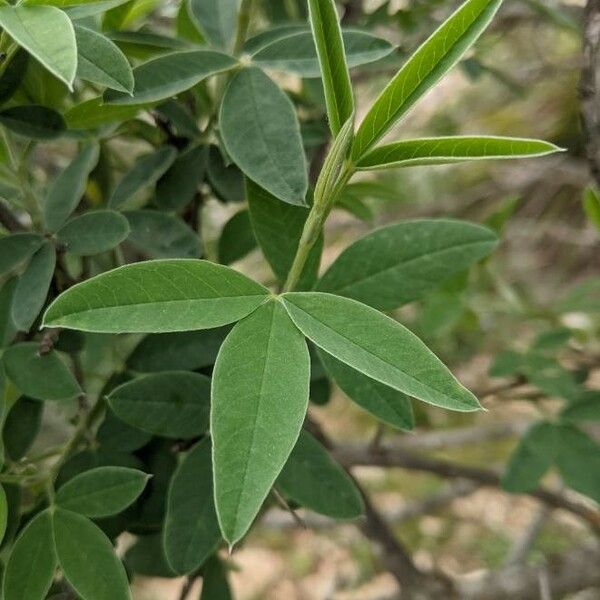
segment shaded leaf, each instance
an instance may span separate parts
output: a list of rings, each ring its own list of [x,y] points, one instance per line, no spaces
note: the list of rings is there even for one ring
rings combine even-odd
[[[0,238],[0,276],[4,275],[17,267],[36,252],[44,242],[44,238],[38,234],[24,233],[15,233]]]
[[[566,420],[573,421],[592,421],[596,422],[600,421],[600,391],[590,391],[585,392],[574,401],[566,406],[561,413],[561,417]]]
[[[126,121],[134,117],[145,108],[145,105],[128,106],[112,105],[104,104],[104,100],[100,97],[88,100],[75,105],[65,112],[65,117],[66,123],[70,129],[93,129],[109,123],[122,121]]]
[[[164,544],[167,560],[173,570],[180,575],[195,572],[216,549],[221,540],[221,535],[214,504],[211,447],[210,439],[205,438],[186,454],[174,474],[169,488],[164,531]]]
[[[43,404],[39,402],[22,396],[11,408],[5,420],[2,437],[6,454],[12,461],[18,461],[25,456],[33,444],[39,432],[43,414]]]
[[[26,74],[29,58],[28,52],[21,48],[12,57],[8,65],[0,77],[0,105],[10,100],[21,84]]]
[[[61,115],[53,109],[39,105],[32,104],[24,106],[14,106],[0,110],[0,124],[12,131],[22,136],[38,140],[48,140],[53,139],[59,136],[65,131],[66,127],[65,121]]]
[[[243,258],[257,247],[257,243],[250,219],[249,211],[245,210],[237,213],[225,224],[219,241],[218,250],[219,262],[223,264],[231,264]]]
[[[210,406],[210,379],[202,374],[184,372],[165,372],[149,375],[132,380],[118,387],[109,394],[108,401],[116,416],[127,424],[147,432],[166,437],[188,439],[203,433],[208,429]]]
[[[209,151],[208,167],[207,174],[212,190],[219,199],[225,202],[243,202],[245,199],[245,188],[244,177],[241,171],[234,163],[226,164],[224,160],[221,152],[217,146],[211,145]]]
[[[236,30],[238,6],[239,4],[238,0],[186,0],[191,19],[198,28],[203,37],[206,39],[215,47],[226,50],[231,49]]]
[[[203,570],[203,580],[200,600],[232,600],[233,598],[227,578],[225,568],[221,560],[215,555],[207,561],[206,565]]]

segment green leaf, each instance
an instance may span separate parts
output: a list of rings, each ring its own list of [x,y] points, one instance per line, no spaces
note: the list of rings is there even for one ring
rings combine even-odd
[[[346,364],[367,376],[408,395],[439,407],[462,412],[470,412],[481,408],[477,399],[457,381],[451,373],[427,347],[412,333],[394,320],[371,308],[356,301],[328,294],[318,293],[287,293],[282,296],[283,302],[293,321],[304,334],[319,347]]]
[[[122,452],[133,452],[142,448],[148,444],[153,437],[151,433],[144,432],[125,423],[116,417],[112,411],[108,410],[105,415],[105,417],[96,434],[96,439],[102,449],[111,451]]]
[[[103,25],[110,39],[114,41],[129,58],[144,61],[156,57],[156,56],[189,49],[189,44],[183,40],[178,39],[171,36],[160,34],[150,30],[136,30],[134,31],[118,30],[118,26],[108,26],[105,17]],[[148,0],[151,2],[155,0]]]
[[[294,260],[305,223],[309,213],[309,209],[280,202],[277,198],[250,180],[246,180],[246,187],[252,225],[258,242],[267,260],[280,283],[285,283]],[[311,289],[317,278],[323,247],[323,238],[321,235],[312,250],[297,289]]]
[[[0,288],[0,348],[3,348],[12,342],[17,333],[17,329],[12,319],[12,308],[14,293],[18,280],[16,276],[3,282]]]
[[[354,112],[354,97],[348,67],[346,63],[346,54],[336,6],[334,0],[308,0],[309,18],[317,51],[323,83],[330,127],[335,137]]]
[[[71,2],[68,0],[59,0],[61,6],[65,6],[65,10],[72,20],[82,19],[100,14],[130,1],[131,0],[74,0]],[[35,0],[36,3],[45,4],[50,3],[57,6],[57,0]]]
[[[600,503],[600,444],[586,433],[572,425],[563,425],[558,428],[559,437],[558,441],[559,447],[555,458],[558,469],[564,482],[573,489],[593,499],[596,503]]]
[[[313,511],[337,519],[353,519],[359,517],[364,511],[361,495],[348,475],[330,456],[325,448],[309,433],[303,430],[286,464],[277,479],[276,486],[286,497]]]
[[[94,518],[105,517],[120,513],[137,499],[144,489],[149,477],[141,471],[124,467],[111,466],[96,468],[80,474],[71,479],[58,490],[55,501],[61,508]]]
[[[309,394],[310,360],[305,340],[286,314],[281,302],[271,301],[236,325],[223,344],[214,369],[211,418],[216,508],[223,537],[232,545],[246,533],[296,443],[307,408]]]
[[[411,109],[418,100],[442,78],[461,58],[473,44],[491,21],[503,0],[468,0],[417,50],[383,91],[371,108],[360,126],[356,136],[352,155],[355,160],[359,160],[370,148],[386,134],[395,123]]]
[[[245,182],[244,175],[237,166],[233,163],[226,164],[221,151],[217,146],[211,145],[209,149],[207,176],[212,190],[220,201],[231,203],[236,202],[243,202],[245,199]]]
[[[40,247],[44,241],[43,237],[37,234],[25,233],[18,233],[0,237],[0,276],[7,274],[33,255]]]
[[[289,71],[308,78],[321,76],[319,60],[313,36],[309,31],[298,30],[293,26],[290,31],[284,31],[284,35],[275,37],[270,43],[262,44],[252,56],[253,62],[263,68]],[[395,49],[390,43],[367,32],[356,30],[343,30],[342,35],[348,67],[352,68],[376,61],[390,54]]]
[[[595,189],[590,187],[585,190],[583,200],[583,204],[586,215],[588,219],[596,228],[600,230],[600,197]]]
[[[81,390],[75,379],[63,361],[62,361],[54,351],[44,355],[39,355],[39,344],[34,342],[27,342],[11,346],[4,353],[2,359],[8,376],[20,391],[27,396],[40,400],[67,400],[78,396]]]
[[[228,55],[208,50],[193,50],[191,51],[175,52],[155,58],[137,67],[133,71],[135,82],[135,87],[132,95],[124,93],[110,91],[105,94],[105,101],[112,105],[129,105],[153,103],[168,99],[188,90],[210,76],[230,70],[237,65],[237,61]]]
[[[69,289],[56,299],[46,312],[44,319],[45,325],[105,333],[129,332],[134,333],[161,333],[218,327],[237,321],[257,309],[270,295],[266,288],[231,269],[205,261],[195,260],[163,260],[138,263],[125,266],[92,278]]]
[[[460,136],[454,137],[429,138],[406,140],[392,143],[375,148],[364,155],[357,163],[357,167],[362,170],[369,170],[428,165],[442,165],[467,161],[493,159],[509,159],[546,156],[561,151],[559,147],[545,141],[530,139],[487,136]]]
[[[237,213],[225,224],[219,241],[218,250],[219,262],[223,264],[231,264],[243,258],[256,248],[257,244],[256,238],[251,224],[249,211],[244,210]]]
[[[134,117],[145,108],[145,105],[125,106],[104,104],[103,98],[99,97],[77,104],[65,112],[65,117],[66,123],[70,129],[93,129],[106,124],[122,121],[126,121]]]
[[[91,256],[105,252],[117,246],[128,237],[130,230],[128,220],[120,213],[110,210],[99,210],[85,213],[72,219],[57,232],[57,240],[65,247],[66,251],[79,256]]]
[[[186,454],[173,475],[168,492],[167,507],[164,529],[164,546],[168,563],[175,572],[182,575],[196,571],[217,548],[221,540],[221,535],[214,504],[211,447],[210,438],[205,438]]]
[[[142,377],[123,384],[112,391],[108,397],[109,403],[116,416],[128,424],[144,431],[165,437],[189,439],[206,432],[209,425],[210,397],[210,379],[198,373],[178,372],[163,372]]]
[[[4,60],[10,60],[0,78],[0,104],[3,104],[12,98],[24,79],[26,74],[29,60],[29,55],[24,49],[20,49],[9,59]]]
[[[132,370],[146,373],[150,372],[179,371],[187,370],[192,371],[214,365],[219,349],[230,329],[225,327],[211,330],[159,334],[146,336],[144,340],[139,344],[129,358],[127,365]]]
[[[489,229],[466,222],[447,220],[418,220],[403,222],[376,230],[353,244],[343,252],[317,284],[318,290],[355,299],[381,310],[393,310],[404,304],[421,298],[441,285],[445,280],[490,254],[497,243],[497,236]]]
[[[77,64],[77,47],[73,25],[67,15],[59,9],[53,6],[0,6],[0,25],[18,44],[24,48],[54,75],[64,82],[71,89],[76,72]]]
[[[0,544],[3,540],[7,529],[8,517],[8,504],[6,494],[3,487],[0,484]]]
[[[127,242],[150,258],[199,258],[202,252],[198,234],[179,218],[156,210],[137,210],[124,213],[129,225],[130,233]]]
[[[51,586],[55,573],[57,562],[54,546],[52,528],[52,518],[50,512],[46,510],[34,517],[21,533],[11,551],[3,578],[3,600],[41,600],[45,598]]]
[[[3,439],[5,454],[13,461],[18,461],[25,456],[32,446],[39,433],[43,416],[44,408],[43,403],[24,397],[20,397],[11,408],[5,419],[3,431]]]
[[[357,404],[376,418],[393,427],[404,430],[411,430],[414,426],[414,416],[410,400],[405,394],[366,376],[329,355],[320,351],[319,356],[326,370],[345,394]]]
[[[600,422],[600,392],[595,390],[590,390],[585,392],[574,401],[566,406],[561,413],[561,417],[565,420],[570,421],[589,421]]]
[[[186,0],[188,4],[188,11],[193,22],[199,30],[203,37],[209,41],[212,46],[225,50],[231,49],[236,30],[238,8],[239,0]]]
[[[220,118],[221,134],[228,153],[241,170],[252,180],[281,200],[290,204],[304,205],[308,184],[307,169],[298,120],[292,102],[276,84],[257,67],[241,69],[234,77],[227,88],[221,107]]]
[[[57,507],[52,515],[52,523],[56,553],[60,567],[65,577],[82,600],[132,600],[125,571],[109,540],[101,530],[86,517]]]
[[[64,170],[54,179],[47,192],[44,205],[44,218],[46,229],[53,234],[61,227],[77,207],[85,191],[89,175],[98,163],[99,155],[99,145],[92,143],[84,147]]]
[[[56,251],[54,245],[47,240],[33,256],[29,264],[19,279],[13,297],[12,317],[15,324],[21,331],[29,331],[44,306],[52,280],[56,263]]]
[[[203,570],[202,588],[200,600],[234,600],[227,579],[225,567],[221,561],[216,555],[209,559]]]
[[[170,146],[165,146],[153,152],[142,156],[138,158],[133,166],[123,177],[115,189],[108,203],[110,208],[120,208],[130,199],[142,190],[154,185],[173,163],[177,154],[176,150]]]
[[[552,423],[540,422],[532,426],[525,434],[510,459],[502,480],[502,487],[506,490],[513,493],[522,493],[530,491],[537,487],[541,478],[553,463],[557,450],[557,429]]]
[[[166,560],[164,549],[162,532],[157,534],[138,536],[135,544],[128,549],[125,555],[124,559],[128,572],[138,575],[149,577],[171,578],[176,575],[169,566]]]
[[[207,147],[203,145],[194,145],[179,154],[174,162],[157,183],[155,203],[158,207],[164,210],[180,210],[191,202],[197,194],[199,186],[205,175],[207,164]]]
[[[132,69],[126,57],[116,44],[103,35],[85,27],[75,25],[75,30],[78,52],[77,76],[82,79],[126,93],[131,94],[134,88],[134,77]]]
[[[41,141],[54,139],[60,136],[66,129],[66,125],[63,117],[53,109],[39,105],[31,104],[23,106],[13,106],[0,111],[0,124],[4,126],[15,133],[25,137]]]

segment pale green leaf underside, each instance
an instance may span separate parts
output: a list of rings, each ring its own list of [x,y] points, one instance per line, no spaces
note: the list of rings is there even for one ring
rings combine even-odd
[[[118,92],[106,92],[105,97],[106,102],[111,105],[134,105],[159,102],[181,93],[193,87],[207,77],[232,69],[238,63],[235,59],[225,54],[208,50],[191,50],[193,51],[174,52],[151,60],[136,67],[133,71],[135,82],[134,90],[132,95]]]
[[[484,227],[467,222],[441,219],[406,221],[378,229],[354,243],[343,252],[324,275],[316,286],[317,290],[355,299],[380,310],[393,310],[404,304],[421,298],[441,285],[447,279],[488,255],[498,243],[494,232]]]
[[[242,70],[236,74],[226,91],[221,107],[220,118],[221,134],[228,153],[243,172],[251,179],[279,199],[290,204],[304,205],[308,184],[306,161],[298,121],[294,107],[290,100],[274,82],[257,67]]]
[[[225,341],[218,356],[213,375],[211,423],[216,504],[221,530],[226,540],[232,545],[246,533],[296,443],[305,415],[309,394],[310,360],[305,339],[291,321],[280,302],[272,300],[236,326]]]
[[[126,93],[131,94],[134,87],[134,78],[131,66],[123,53],[116,44],[103,35],[85,27],[75,25],[75,29],[78,51],[78,62],[77,75],[82,79]]]
[[[18,44],[24,48],[52,73],[67,84],[71,88],[77,69],[77,45],[73,26],[67,15],[59,9],[53,6],[0,6],[0,25]]]
[[[319,347],[346,364],[367,376],[411,396],[439,407],[462,412],[479,410],[480,406],[475,396],[461,385],[451,373],[417,336],[389,317],[365,305],[350,299],[323,293],[308,293],[287,293],[282,296],[282,300],[293,321],[304,334]]]
[[[264,68],[289,71],[308,78],[321,77],[319,61],[313,36],[310,31],[292,31],[283,37],[278,38],[260,48],[252,57],[254,63]],[[392,44],[367,32],[356,30],[343,30],[342,35],[348,67],[352,68],[376,61],[389,55],[395,49]]]
[[[56,326],[93,332],[116,333],[159,333],[213,328],[234,322],[251,313],[269,297],[269,290],[231,269],[205,261],[183,259],[151,261],[125,266],[92,278],[71,288],[56,299],[46,312],[44,319],[45,326]]]
[[[236,28],[239,0],[187,0],[189,9],[189,13],[192,20],[204,37],[208,39],[213,46],[226,50],[231,48]]]
[[[364,119],[357,133],[352,155],[357,161],[434,85],[455,65],[481,34],[493,18],[503,0],[468,0],[417,50],[383,91]]]
[[[426,165],[438,165],[477,160],[494,159],[509,159],[546,156],[561,151],[559,147],[544,141],[532,139],[485,136],[464,136],[456,137],[426,138],[401,141],[385,145],[371,150],[358,161],[357,167],[362,170],[369,170]]]
[[[334,0],[308,0],[309,18],[317,51],[321,71],[330,126],[334,135],[338,134],[343,125],[352,115],[354,111],[354,96],[346,59],[346,54],[336,6]]]

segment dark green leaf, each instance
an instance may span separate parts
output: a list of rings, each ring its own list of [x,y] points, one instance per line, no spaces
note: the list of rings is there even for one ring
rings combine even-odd
[[[404,394],[375,380],[348,366],[326,353],[320,353],[320,357],[327,371],[345,394],[360,406],[378,419],[398,429],[411,430],[414,426],[414,417],[410,399]]]
[[[187,370],[191,371],[214,365],[220,347],[230,328],[220,328],[201,331],[148,335],[136,348],[128,360],[128,367],[134,371],[145,372],[157,372],[178,370],[183,371]]]
[[[221,535],[214,504],[211,447],[209,438],[205,438],[184,457],[173,476],[169,489],[164,530],[164,543],[167,560],[173,570],[179,574],[186,574],[196,571],[216,549],[221,539]]]
[[[140,430],[129,425],[117,418],[111,410],[108,410],[104,419],[96,434],[96,438],[102,449],[120,452],[133,452],[145,446],[152,438],[152,434]]]
[[[148,475],[135,469],[113,466],[115,467],[100,467],[75,476],[60,488],[57,493],[55,502],[61,508],[94,518],[104,517],[119,513],[132,504],[143,491],[148,480]]]
[[[140,576],[153,577],[170,578],[176,576],[168,564],[165,557],[162,532],[154,535],[150,535],[138,536],[136,543],[131,547],[127,551],[124,558],[128,571]]]
[[[44,241],[43,237],[37,234],[25,233],[18,233],[0,237],[0,276],[4,275],[17,267],[22,263],[33,255],[40,247]]]
[[[18,280],[15,276],[3,283],[0,289],[0,348],[3,348],[12,342],[17,333],[17,329],[12,319],[12,308],[14,293]]]
[[[209,151],[208,167],[207,174],[212,190],[219,199],[225,202],[243,202],[245,199],[245,188],[244,177],[241,171],[234,163],[226,164],[224,160],[221,152],[217,146],[211,145]]]
[[[592,390],[585,392],[574,401],[566,406],[561,413],[562,418],[569,421],[592,421],[596,422],[600,421],[600,391]]]
[[[282,284],[286,281],[297,251],[301,235],[309,212],[307,208],[294,206],[281,202],[265,190],[251,181],[247,179],[247,193],[252,225],[258,242],[266,258],[278,279]],[[323,247],[323,240],[322,235],[313,248],[297,288],[301,290],[311,289],[317,278]]]
[[[170,146],[165,146],[152,153],[143,156],[139,158],[134,165],[123,177],[114,191],[109,201],[110,208],[118,208],[142,190],[154,185],[173,163],[177,154],[175,149]]]
[[[57,559],[54,548],[51,512],[45,511],[36,516],[24,529],[17,540],[10,554],[3,580],[3,600],[43,600],[49,590],[53,580],[57,563]]]
[[[329,516],[336,519],[352,519],[360,516],[364,510],[362,499],[360,493],[349,476],[329,455],[325,448],[307,432],[302,431],[298,440],[286,464],[277,479],[276,486],[286,497],[315,512]]]
[[[305,341],[286,314],[280,302],[272,300],[235,326],[223,344],[214,370],[211,419],[216,503],[221,531],[228,542],[233,545],[246,533],[294,446],[298,437],[307,407],[309,394],[310,360]]]
[[[330,125],[332,131],[335,137],[339,133],[342,127],[354,113],[354,97],[348,67],[346,63],[346,55],[335,0],[308,0],[309,17],[319,61]]]
[[[82,79],[126,93],[131,94],[134,88],[134,76],[130,65],[127,59],[120,49],[113,42],[103,35],[80,25],[75,25],[78,54],[77,76]]]
[[[132,600],[125,571],[109,540],[99,528],[84,516],[56,507],[52,517],[52,524],[56,553],[60,567],[66,579],[83,600]]]
[[[78,396],[81,390],[74,377],[65,364],[54,351],[43,356],[39,355],[39,344],[34,342],[27,342],[14,345],[8,348],[4,353],[2,359],[8,376],[20,391],[27,396],[40,400],[67,400]]]
[[[45,325],[107,333],[112,332],[162,333],[219,327],[237,321],[258,308],[270,295],[266,288],[231,269],[205,261],[195,260],[163,260],[128,265],[90,279],[69,289],[56,299],[45,314]]]
[[[29,59],[28,53],[23,49],[19,49],[12,57],[8,65],[0,77],[0,105],[10,100],[19,87],[25,76]]]
[[[109,91],[105,95],[105,100],[108,104],[117,105],[129,105],[153,103],[171,98],[193,87],[210,76],[230,70],[237,65],[237,61],[228,55],[208,50],[191,50],[193,51],[175,52],[151,60],[137,67],[133,71],[135,86],[132,96],[126,93]]]
[[[100,210],[85,213],[72,219],[57,232],[57,239],[65,248],[69,252],[81,256],[90,256],[105,252],[115,247],[127,238],[130,233],[130,227],[127,219],[119,213],[111,210]]]
[[[19,279],[13,296],[12,319],[20,331],[29,331],[44,306],[53,277],[56,263],[56,251],[54,245],[47,240],[33,256],[29,264]]]
[[[497,243],[497,237],[492,231],[471,223],[447,220],[420,220],[403,222],[376,230],[347,248],[320,280],[317,289],[358,300],[381,310],[392,310],[406,303],[420,298],[440,285],[449,277],[465,269],[490,253]]]
[[[481,407],[475,396],[462,386],[432,352],[412,333],[394,320],[371,308],[356,301],[328,294],[318,293],[287,293],[282,296],[284,305],[298,328],[319,347],[351,367],[376,380],[408,395],[442,408],[464,412],[477,410]]]
[[[250,219],[249,211],[245,210],[237,213],[227,222],[223,229],[219,242],[218,250],[219,262],[223,264],[231,264],[243,258],[257,247],[257,243]]]
[[[121,121],[126,121],[134,117],[145,108],[144,105],[129,106],[109,105],[104,104],[102,98],[94,98],[78,104],[69,109],[65,114],[66,123],[70,129],[93,129],[109,123],[113,123]]]
[[[202,590],[200,600],[232,600],[233,598],[227,579],[226,572],[223,564],[215,554],[206,564],[203,570],[203,577]]]
[[[293,26],[289,32],[284,30],[285,35],[275,38],[269,43],[262,45],[252,57],[253,62],[264,68],[294,72],[303,77],[320,77],[321,73],[316,49],[313,36],[309,31],[298,30]],[[342,34],[348,66],[352,68],[378,60],[390,54],[395,49],[390,43],[367,32],[356,30],[344,30]]]
[[[183,220],[165,213],[153,210],[137,210],[124,213],[129,224],[130,232],[127,242],[150,258],[198,258],[201,254],[200,238]]]
[[[3,487],[0,484],[0,544],[3,540],[7,529],[8,517],[8,506],[6,494]]]
[[[297,116],[291,101],[270,78],[257,68],[246,68],[239,71],[232,80],[226,91],[221,108],[220,119],[221,132],[227,151],[233,160],[248,177],[281,200],[290,204],[304,205],[308,186],[307,169]]]
[[[14,106],[0,111],[0,123],[10,130],[22,136],[38,140],[48,140],[53,139],[59,136],[65,131],[66,127],[65,121],[61,115],[53,109],[43,106],[31,104],[24,106]]]
[[[52,233],[56,232],[65,222],[77,207],[85,191],[89,175],[99,161],[99,145],[92,143],[83,148],[73,160],[53,181],[48,190],[44,205],[44,219],[47,230]]]
[[[225,50],[230,50],[232,45],[236,29],[238,7],[239,3],[238,0],[187,0],[188,6],[190,16],[202,35],[215,47]]]
[[[467,0],[410,58],[377,99],[363,121],[356,135],[353,153],[354,160],[359,160],[403,115],[456,64],[482,33],[493,18],[503,0]]]
[[[191,202],[197,194],[198,187],[204,178],[207,162],[207,147],[203,145],[195,145],[179,154],[172,165],[158,181],[156,191],[156,205],[163,210],[179,210]]]
[[[35,440],[39,432],[43,414],[43,404],[37,401],[29,399],[25,397],[21,397],[12,407],[6,418],[3,430],[3,435],[4,449],[7,456],[15,462],[20,460],[28,452]]]
[[[112,391],[108,397],[109,403],[116,416],[133,427],[158,435],[166,437],[188,439],[203,433],[208,429],[210,406],[210,380],[204,375],[186,372],[163,372],[142,377],[123,384]]]

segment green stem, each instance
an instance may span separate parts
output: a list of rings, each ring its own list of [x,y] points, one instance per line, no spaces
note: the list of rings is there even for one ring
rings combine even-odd
[[[293,291],[297,286],[304,270],[311,251],[318,240],[322,231],[327,218],[336,202],[354,173],[354,168],[347,166],[339,177],[335,186],[323,205],[317,202],[313,206],[310,211],[304,227],[296,254],[285,284],[283,290],[285,292]]]

